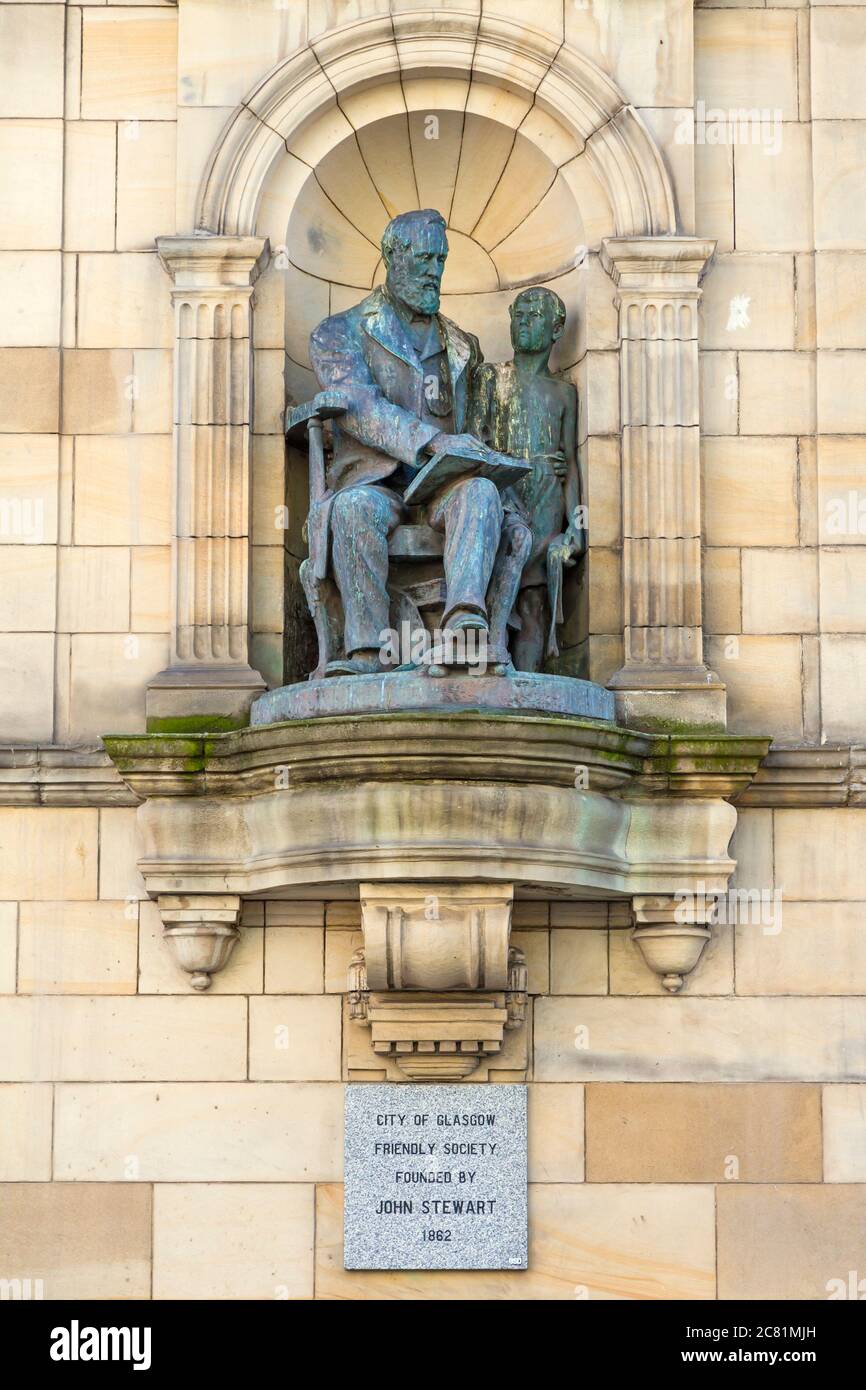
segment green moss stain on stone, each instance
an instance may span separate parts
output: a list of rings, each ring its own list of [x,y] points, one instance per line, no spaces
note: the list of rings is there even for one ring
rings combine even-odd
[[[147,722],[148,733],[183,734],[204,733],[202,734],[233,732],[249,726],[248,717],[221,715],[192,715],[182,716],[150,717]]]
[[[702,738],[724,736],[724,729],[717,723],[701,725],[673,719],[642,715],[641,727],[634,732],[643,732],[654,735],[675,736],[690,738]]]

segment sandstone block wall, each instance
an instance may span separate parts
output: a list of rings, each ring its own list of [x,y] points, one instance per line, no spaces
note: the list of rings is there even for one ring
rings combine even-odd
[[[734,848],[748,883],[785,884],[781,924],[746,920],[721,927],[682,997],[669,998],[640,960],[621,909],[602,903],[516,903],[513,934],[529,962],[530,1018],[518,1051],[492,1081],[530,1080],[530,1270],[526,1273],[345,1273],[341,1255],[342,1085],[350,1065],[380,1076],[362,1029],[348,1022],[342,1000],[347,962],[360,939],[358,906],[347,900],[248,903],[241,943],[208,996],[194,995],[159,941],[159,923],[135,869],[132,808],[0,810],[2,912],[0,916],[0,1268],[10,1277],[42,1279],[46,1297],[322,1298],[826,1298],[832,1281],[862,1268],[866,1202],[866,1083],[866,955],[861,924],[866,898],[866,831],[860,811],[743,810]]]
[[[498,1080],[530,1080],[531,1266],[527,1274],[346,1274],[341,1260],[341,1087],[349,1068],[376,1070],[340,999],[360,920],[350,901],[249,903],[241,945],[207,997],[192,995],[160,943],[160,923],[135,867],[134,809],[110,804],[0,804],[0,1277],[43,1279],[46,1297],[329,1298],[827,1298],[835,1281],[866,1277],[866,817],[841,792],[740,811],[737,888],[783,894],[780,928],[730,912],[681,997],[669,999],[639,959],[622,910],[602,904],[517,904],[514,936],[528,956],[532,1005],[522,1053]],[[26,745],[92,745],[103,733],[143,731],[146,682],[168,663],[170,633],[172,326],[168,279],[155,254],[155,236],[192,230],[196,195],[211,149],[238,102],[278,60],[342,22],[389,10],[389,0],[186,0],[176,4],[3,3],[0,10],[0,738],[11,764]],[[532,22],[581,49],[619,84],[658,143],[675,186],[682,231],[718,240],[701,307],[704,600],[709,662],[728,685],[730,725],[793,747],[866,744],[866,84],[866,5],[802,0],[483,0],[484,12]],[[551,199],[544,181],[579,157],[507,92],[463,92],[485,163],[517,153],[484,222],[458,178],[452,78],[411,91],[402,118],[375,84],[358,98],[357,119],[381,115],[381,141],[325,169],[286,215],[285,189],[271,188],[261,215],[274,255],[256,290],[251,662],[274,684],[282,674],[284,585],[291,583],[305,486],[286,468],[280,428],[284,396],[310,390],[305,338],[316,319],[359,298],[379,272],[371,205],[383,220],[414,167],[430,202],[450,200],[467,221],[455,255],[451,312],[500,355],[509,276],[537,256],[551,272],[564,245],[586,244],[586,267],[567,281],[580,309],[566,361],[583,395],[581,436],[592,526],[589,586],[574,633],[594,678],[604,680],[622,663],[620,412],[613,291],[596,254],[605,214],[574,167]],[[759,111],[759,143],[682,139],[694,111]],[[508,217],[515,189],[540,210],[523,239]],[[441,143],[427,149],[410,121],[440,111]],[[483,307],[465,291],[484,267]],[[274,517],[288,503],[289,539]]]

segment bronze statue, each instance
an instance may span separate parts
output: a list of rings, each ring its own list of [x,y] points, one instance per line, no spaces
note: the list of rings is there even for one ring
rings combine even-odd
[[[497,450],[530,461],[531,473],[513,486],[513,502],[531,527],[531,549],[521,576],[516,606],[517,630],[512,642],[515,667],[527,671],[539,671],[545,658],[557,655],[556,624],[562,621],[562,567],[572,565],[585,548],[585,533],[580,521],[580,485],[577,458],[577,394],[574,385],[553,375],[549,367],[550,352],[565,327],[566,309],[560,297],[545,287],[531,287],[520,292],[510,307],[513,361],[479,366],[474,376],[469,428]]]
[[[401,523],[420,520],[442,537],[445,584],[443,627],[456,634],[471,628],[491,640],[486,667],[503,672],[510,666],[504,628],[517,594],[522,565],[530,546],[530,531],[515,505],[504,505],[498,486],[467,461],[467,473],[446,483],[418,510],[409,510],[403,496],[431,455],[476,460],[488,451],[465,428],[472,375],[482,356],[476,339],[439,314],[440,283],[448,251],[444,218],[434,210],[406,213],[391,220],[381,240],[387,282],[351,309],[323,320],[311,336],[311,362],[321,387],[325,413],[332,416],[333,453],[319,498],[313,500],[308,526],[310,557],[303,579],[321,638],[342,651],[323,666],[324,676],[380,672],[383,635],[388,629],[392,597],[388,589],[389,539]],[[336,611],[330,580],[335,584],[342,610],[342,633]],[[433,663],[431,673],[444,674],[443,666]]]
[[[556,654],[556,623],[561,620],[561,567],[573,563],[585,543],[578,519],[580,493],[576,454],[576,388],[550,373],[549,356],[566,320],[560,297],[543,287],[521,291],[510,308],[514,361],[484,366],[477,340],[439,313],[440,285],[448,250],[444,219],[434,209],[394,217],[382,236],[386,283],[355,306],[320,323],[311,336],[311,361],[322,390],[314,400],[289,412],[288,430],[309,427],[311,506],[306,528],[310,554],[300,573],[319,637],[319,663],[312,677],[374,674],[396,664],[388,649],[394,613],[406,614],[410,631],[428,634],[421,610],[435,612],[447,642],[422,658],[430,675],[444,675],[453,665],[504,676],[516,668],[509,649],[509,626],[518,630],[512,643],[517,669],[538,672],[546,655]],[[441,580],[422,568],[420,583],[395,578],[393,563],[433,558]],[[328,421],[332,449],[326,463],[322,424]],[[454,637],[482,639],[454,645]]]

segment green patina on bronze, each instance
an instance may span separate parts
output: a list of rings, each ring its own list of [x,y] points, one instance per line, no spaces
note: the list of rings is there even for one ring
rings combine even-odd
[[[577,392],[573,384],[552,374],[549,356],[566,323],[566,308],[560,297],[545,286],[522,289],[509,308],[514,356],[510,362],[479,365],[473,376],[468,424],[473,433],[500,452],[530,462],[532,472],[509,491],[509,497],[531,529],[531,547],[522,569],[514,616],[520,625],[510,641],[516,669],[539,672],[545,661],[559,656],[556,628],[563,621],[562,569],[573,564],[587,546],[581,511],[581,490],[577,456]]]
[[[562,619],[562,572],[585,548],[576,447],[578,397],[573,385],[550,372],[550,354],[565,325],[565,307],[560,297],[542,286],[523,290],[510,307],[513,362],[484,365],[478,340],[439,313],[440,287],[448,251],[444,217],[433,208],[399,215],[387,225],[381,241],[386,283],[350,309],[322,320],[310,337],[310,361],[321,390],[315,398],[289,412],[287,428],[291,441],[302,427],[309,430],[310,466],[309,557],[299,574],[320,643],[315,677],[348,677],[386,670],[385,637],[397,616],[422,634],[433,625],[460,640],[428,664],[431,676],[466,663],[466,634],[484,634],[486,666],[497,676],[517,669],[535,672],[557,655],[556,626]],[[419,584],[396,579],[389,549],[398,531],[409,548],[396,551],[414,562],[429,555],[435,563]],[[431,580],[444,579],[443,597],[430,600]],[[436,573],[436,545],[443,554]]]

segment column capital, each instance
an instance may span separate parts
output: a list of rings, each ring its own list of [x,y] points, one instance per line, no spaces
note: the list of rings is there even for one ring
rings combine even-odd
[[[716,240],[685,236],[640,236],[632,237],[602,238],[601,263],[618,288],[625,291],[665,290],[669,292],[696,289],[716,249]]]
[[[252,236],[231,236],[204,234],[182,234],[156,237],[156,245],[160,261],[172,280],[176,290],[210,290],[221,287],[251,288],[266,265],[269,255],[268,239]]]

